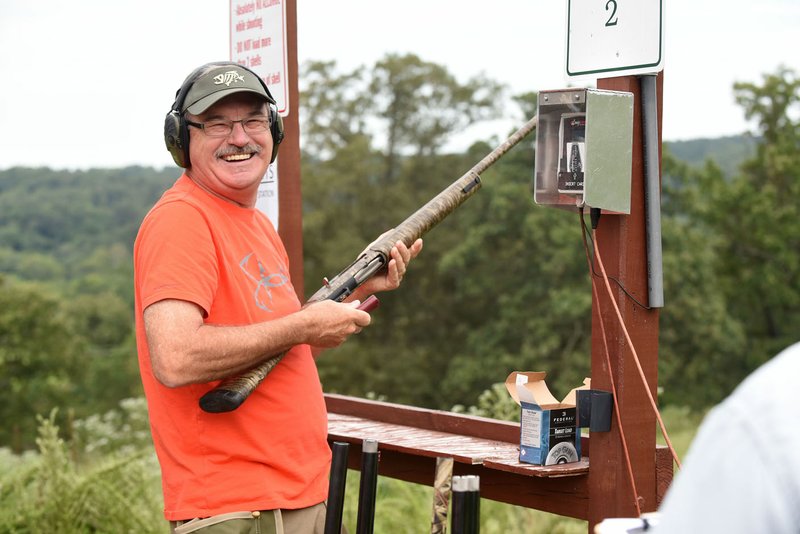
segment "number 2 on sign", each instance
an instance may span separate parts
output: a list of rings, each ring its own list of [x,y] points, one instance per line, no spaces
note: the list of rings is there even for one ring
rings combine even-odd
[[[609,0],[606,2],[605,9],[607,11],[609,11],[609,5],[611,10],[611,14],[605,24],[606,27],[614,26],[617,25],[618,19],[616,16],[617,4],[616,0]]]

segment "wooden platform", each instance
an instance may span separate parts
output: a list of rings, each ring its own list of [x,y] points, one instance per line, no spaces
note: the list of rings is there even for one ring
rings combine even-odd
[[[378,440],[380,454],[379,475],[432,486],[436,457],[453,457],[455,475],[475,474],[481,477],[481,497],[582,519],[587,517],[589,457],[575,463],[552,466],[537,466],[518,462],[519,424],[477,417],[328,394],[326,398],[329,414],[329,440],[350,443],[349,467],[359,469],[362,441],[367,438]],[[583,438],[582,447],[588,448],[588,439]]]

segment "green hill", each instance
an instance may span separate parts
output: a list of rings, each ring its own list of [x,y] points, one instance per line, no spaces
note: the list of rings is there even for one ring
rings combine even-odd
[[[678,159],[692,166],[703,166],[707,160],[712,160],[722,169],[726,176],[730,177],[736,174],[741,164],[754,156],[759,139],[749,134],[738,135],[715,138],[701,138],[682,141],[676,141],[664,142],[664,147]]]

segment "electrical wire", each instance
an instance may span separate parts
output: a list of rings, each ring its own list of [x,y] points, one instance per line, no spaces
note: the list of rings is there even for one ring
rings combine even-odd
[[[595,256],[599,265],[608,294],[615,311],[626,340],[634,358],[634,361],[649,401],[656,417],[668,448],[678,468],[681,469],[681,464],[672,444],[660,413],[658,409],[649,387],[637,353],[629,334],[616,301],[600,255],[596,232],[593,229],[594,240],[593,240]]]
[[[637,490],[627,442],[622,424],[617,394],[616,386],[611,367],[610,352],[608,348],[607,336],[602,315],[599,308],[597,309],[599,322],[605,353],[606,365],[609,379],[612,391],[612,397],[614,405],[614,411],[620,435],[628,475],[634,498],[634,504],[637,513],[637,517],[641,515],[641,509],[639,503],[639,494]],[[593,272],[593,260],[588,247],[586,232],[582,230],[582,239],[588,265]],[[592,282],[592,290],[595,303],[600,301],[595,284]],[[582,228],[585,230],[585,223],[581,207],[581,212],[580,216]]]
[[[627,297],[633,302],[642,308],[650,311],[652,308],[644,304],[635,298],[624,286],[619,280],[613,277],[609,277],[609,280],[614,281]],[[594,240],[591,235],[591,233],[587,227],[582,212],[582,207],[581,209],[581,223],[583,230],[583,239],[586,240],[588,233],[588,238],[592,243],[592,250],[594,247]],[[590,267],[592,275],[598,278],[602,278],[603,277],[597,273],[594,267],[594,258],[590,259]]]

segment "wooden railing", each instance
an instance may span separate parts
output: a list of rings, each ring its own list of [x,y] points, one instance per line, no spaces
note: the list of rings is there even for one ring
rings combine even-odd
[[[436,457],[453,457],[455,475],[480,475],[482,498],[518,505],[585,520],[589,517],[588,505],[589,497],[588,483],[590,438],[582,437],[582,458],[580,462],[553,466],[537,466],[518,462],[519,424],[491,419],[330,394],[325,395],[329,415],[329,440],[350,443],[349,468],[360,468],[361,445],[364,439],[375,439],[379,444],[380,458],[378,471],[380,475],[421,484],[433,485]],[[656,457],[659,503],[672,478],[672,460],[667,449],[656,448]]]

